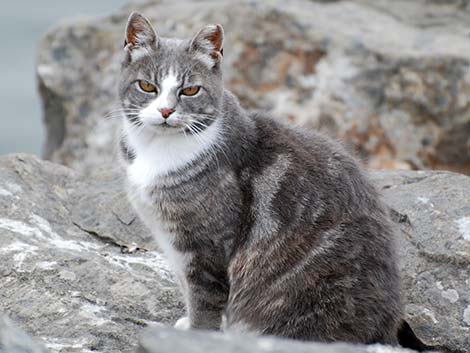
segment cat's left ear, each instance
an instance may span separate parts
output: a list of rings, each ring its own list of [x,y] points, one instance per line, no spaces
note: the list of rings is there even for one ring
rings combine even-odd
[[[205,56],[204,62],[206,62],[209,66],[214,67],[218,65],[222,61],[223,53],[223,45],[224,33],[223,28],[219,23],[214,25],[209,25],[200,30],[192,40],[190,44],[190,50],[197,52]]]
[[[158,42],[158,38],[156,33],[148,19],[136,12],[133,12],[129,17],[126,29],[124,45],[126,51],[129,55],[129,59],[136,57],[139,51],[144,52],[148,49],[156,49]]]

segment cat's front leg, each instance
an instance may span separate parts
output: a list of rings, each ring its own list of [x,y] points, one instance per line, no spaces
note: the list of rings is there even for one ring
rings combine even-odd
[[[220,330],[222,322],[222,317],[228,297],[228,285],[224,271],[219,268],[209,268],[203,267],[193,264],[185,277],[188,291],[186,300],[187,304],[188,318],[183,318],[177,321],[177,328],[186,329],[188,328],[195,329]]]

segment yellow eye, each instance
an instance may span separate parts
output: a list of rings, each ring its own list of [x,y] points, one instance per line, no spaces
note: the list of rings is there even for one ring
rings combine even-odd
[[[145,92],[150,93],[156,92],[157,90],[156,86],[152,84],[147,81],[143,80],[139,80],[138,83],[139,87]]]
[[[197,94],[199,92],[200,88],[199,86],[191,86],[193,87],[188,87],[182,90],[181,93],[182,94],[188,96],[193,96]]]

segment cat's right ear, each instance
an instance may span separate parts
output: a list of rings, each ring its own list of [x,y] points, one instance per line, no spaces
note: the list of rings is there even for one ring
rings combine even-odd
[[[157,49],[158,38],[156,33],[148,19],[136,12],[133,12],[129,17],[126,28],[124,44],[124,49],[126,53],[126,61],[130,62],[145,54],[147,54],[150,49]]]
[[[201,54],[202,61],[206,63],[209,67],[213,68],[219,65],[222,60],[223,54],[223,44],[224,34],[223,27],[219,24],[214,25],[209,25],[200,30],[196,35],[190,42],[190,50],[197,53]]]

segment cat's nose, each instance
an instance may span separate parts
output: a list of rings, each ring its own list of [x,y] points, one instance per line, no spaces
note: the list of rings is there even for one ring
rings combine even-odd
[[[174,113],[175,110],[174,109],[162,108],[164,109],[159,109],[159,110],[161,114],[164,119],[168,118],[172,113]]]

